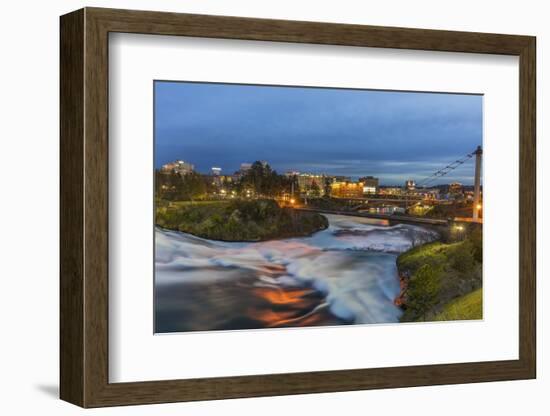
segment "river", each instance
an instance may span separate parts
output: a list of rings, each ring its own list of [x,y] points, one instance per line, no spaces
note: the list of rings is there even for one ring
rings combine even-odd
[[[387,323],[398,322],[402,311],[392,303],[400,291],[396,263],[397,255],[415,245],[436,239],[438,234],[426,228],[404,224],[389,226],[383,221],[356,217],[325,214],[329,221],[329,228],[307,237],[249,243],[211,241],[180,232],[169,231],[157,228],[155,234],[155,333],[173,332],[248,329],[257,328],[329,325]]]

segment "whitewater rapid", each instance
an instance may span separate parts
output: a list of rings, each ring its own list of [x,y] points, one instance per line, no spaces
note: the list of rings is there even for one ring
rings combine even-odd
[[[207,240],[187,234],[156,228],[155,236],[155,332],[171,332],[297,326],[387,323],[398,322],[402,311],[392,303],[400,290],[395,260],[398,254],[416,245],[437,239],[437,234],[433,231],[419,226],[405,225],[386,226],[374,220],[350,216],[326,215],[330,227],[307,237],[251,243],[232,243]]]

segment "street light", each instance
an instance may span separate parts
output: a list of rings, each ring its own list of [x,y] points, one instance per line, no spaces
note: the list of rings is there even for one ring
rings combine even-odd
[[[462,240],[464,235],[463,234],[464,229],[465,229],[463,225],[454,225],[453,230],[455,233],[455,235],[458,240]]]

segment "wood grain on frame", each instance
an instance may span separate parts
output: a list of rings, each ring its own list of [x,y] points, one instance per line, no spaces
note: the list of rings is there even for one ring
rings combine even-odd
[[[83,268],[84,240],[83,217],[83,197],[84,193],[83,180],[84,161],[83,156],[84,121],[83,107],[84,99],[84,59],[83,26],[84,12],[80,10],[62,18],[60,28],[61,32],[60,59],[61,72],[60,87],[60,162],[60,302],[60,395],[63,399],[79,405],[84,405],[84,394],[83,390],[85,370],[82,351],[84,346],[84,317],[83,313],[84,295],[83,285],[84,279]]]
[[[91,407],[339,391],[523,379],[534,378],[536,374],[535,289],[536,200],[535,181],[535,105],[535,37],[524,36],[351,25],[109,9],[86,8],[61,17],[61,89],[60,93],[61,167],[60,324],[61,398],[83,407]],[[108,383],[108,68],[108,32],[114,32],[270,41],[476,53],[515,55],[520,57],[520,268],[519,272],[520,339],[518,360],[282,374],[126,383]]]

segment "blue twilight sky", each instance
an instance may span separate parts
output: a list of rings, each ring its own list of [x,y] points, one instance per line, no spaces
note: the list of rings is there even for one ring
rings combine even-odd
[[[443,94],[316,88],[196,83],[156,81],[155,86],[155,167],[179,159],[192,163],[199,172],[208,173],[213,166],[221,167],[224,174],[229,174],[239,169],[240,163],[264,160],[280,173],[290,170],[350,176],[355,179],[361,176],[371,175],[379,177],[382,185],[402,184],[407,178],[419,181],[451,162],[471,152],[482,143],[482,95]],[[473,161],[471,160],[436,183],[458,182],[473,184]]]

